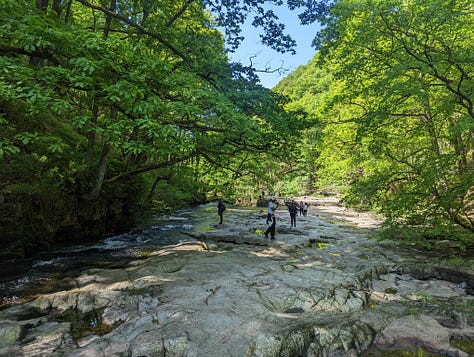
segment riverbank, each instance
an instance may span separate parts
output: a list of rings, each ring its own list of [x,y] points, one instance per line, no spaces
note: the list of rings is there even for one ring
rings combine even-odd
[[[0,354],[64,354],[69,356],[96,355],[239,356],[386,356],[394,351],[410,351],[438,356],[454,355],[468,357],[474,337],[474,266],[472,260],[466,260],[463,265],[450,265],[445,257],[403,246],[393,241],[379,242],[372,238],[379,228],[380,221],[369,214],[349,210],[330,198],[314,200],[307,217],[297,216],[297,227],[291,227],[286,206],[277,210],[277,233],[275,242],[264,238],[266,209],[228,206],[223,224],[219,226],[216,205],[210,204],[163,217],[147,237],[159,234],[169,238],[169,244],[133,246],[135,257],[113,267],[82,269],[76,276],[64,277],[62,288],[22,303],[14,304],[0,311]],[[131,233],[126,241],[137,240],[138,236]]]

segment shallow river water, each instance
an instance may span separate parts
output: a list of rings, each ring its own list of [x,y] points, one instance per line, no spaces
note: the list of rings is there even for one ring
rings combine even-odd
[[[0,355],[117,356],[256,356],[265,357],[288,356],[454,356],[467,357],[474,354],[474,264],[468,258],[462,266],[448,265],[449,257],[420,250],[391,241],[378,242],[373,237],[381,222],[369,213],[352,211],[339,204],[336,198],[305,198],[310,204],[308,217],[297,216],[297,227],[290,227],[288,211],[283,203],[277,211],[277,233],[275,242],[264,238],[266,208],[229,206],[224,215],[224,224],[218,225],[217,204],[207,204],[166,215],[153,216],[148,224],[125,233],[109,236],[93,244],[78,244],[53,248],[50,252],[41,252],[27,261],[3,262],[0,284]]]
[[[47,252],[39,252],[27,259],[22,260],[18,259],[1,262],[0,267],[2,273],[0,277],[0,308],[15,303],[31,299],[40,294],[61,290],[65,287],[61,283],[63,278],[72,278],[84,270],[95,267],[104,268],[111,268],[125,265],[128,261],[141,256],[143,252],[193,239],[182,233],[203,225],[203,218],[202,213],[211,210],[212,205],[203,205],[198,207],[178,211],[171,214],[161,214],[149,218],[150,223],[140,228],[136,228],[124,233],[108,236],[93,243],[79,244],[65,244],[54,246]]]

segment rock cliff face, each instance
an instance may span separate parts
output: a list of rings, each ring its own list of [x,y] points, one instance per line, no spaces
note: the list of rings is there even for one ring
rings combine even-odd
[[[208,207],[198,208],[203,224],[182,233],[182,242],[146,252],[125,266],[113,269],[89,269],[69,281],[70,289],[40,296],[30,302],[16,305],[0,311],[0,355],[133,356],[337,356],[380,355],[391,349],[421,348],[441,355],[468,356],[470,351],[464,351],[450,343],[453,339],[473,341],[474,337],[474,298],[471,294],[473,272],[465,267],[461,281],[455,279],[441,280],[432,273],[441,269],[420,252],[406,251],[387,241],[383,246],[368,237],[377,228],[378,222],[368,214],[353,212],[341,207],[332,199],[312,201],[308,217],[297,217],[297,228],[290,228],[288,212],[281,208],[278,212],[277,241],[265,240],[263,233],[266,213],[264,209],[227,207],[222,225],[208,225],[213,220],[217,222],[217,213]],[[443,274],[445,279],[457,274]]]

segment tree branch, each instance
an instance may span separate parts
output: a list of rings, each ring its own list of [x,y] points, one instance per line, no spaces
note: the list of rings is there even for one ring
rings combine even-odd
[[[169,27],[179,18],[194,1],[195,0],[188,0],[182,7],[174,16],[170,18],[166,24],[167,27]]]
[[[12,57],[20,55],[25,55],[31,57],[41,58],[42,59],[51,61],[55,65],[59,65],[60,62],[54,57],[49,48],[38,48],[34,51],[29,51],[21,48],[17,48],[9,46],[0,45],[0,54]]]
[[[168,167],[173,165],[187,160],[198,155],[198,151],[193,151],[186,156],[180,157],[175,157],[170,160],[164,162],[156,163],[149,165],[140,167],[136,169],[120,174],[113,177],[104,181],[104,182],[109,183],[117,181],[123,178],[158,169]]]
[[[179,57],[191,68],[193,68],[193,66],[189,59],[180,51],[176,48],[170,43],[158,34],[150,32],[143,27],[139,25],[131,20],[121,15],[100,6],[95,5],[85,0],[75,0],[80,3],[92,9],[100,11],[107,15],[108,15],[121,21],[132,27],[142,34],[147,35],[155,39],[164,45],[173,53]]]

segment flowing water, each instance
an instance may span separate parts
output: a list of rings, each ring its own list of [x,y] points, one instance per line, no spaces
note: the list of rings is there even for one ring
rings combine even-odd
[[[266,240],[264,236],[266,208],[231,207],[224,213],[224,225],[218,225],[217,204],[208,204],[150,218],[147,224],[124,233],[108,236],[94,243],[56,246],[48,252],[40,252],[28,260],[3,262],[0,267],[0,326],[0,354],[30,353],[44,356],[49,351],[90,355],[100,350],[103,356],[126,353],[133,356],[164,353],[178,355],[221,356],[219,348],[226,348],[229,356],[254,355],[268,356],[291,355],[335,356],[350,355],[380,356],[389,355],[419,356],[470,355],[474,338],[473,275],[471,270],[440,268],[438,259],[423,251],[413,251],[395,242],[380,244],[368,237],[378,228],[380,222],[369,214],[347,210],[334,199],[313,201],[308,217],[297,217],[297,228],[290,227],[289,214],[283,205],[278,212],[277,241]]]
[[[39,252],[28,259],[4,261],[0,265],[1,274],[0,279],[0,308],[12,304],[26,301],[36,297],[37,295],[67,289],[69,280],[84,270],[97,267],[104,268],[111,268],[123,266],[133,259],[139,258],[148,252],[163,246],[170,245],[193,239],[182,233],[191,230],[203,230],[210,229],[212,224],[212,214],[216,212],[215,205],[207,204],[169,214],[162,214],[151,217],[148,224],[143,227],[133,229],[127,232],[115,235],[110,235],[94,243],[67,245],[63,244],[53,247],[47,252]],[[203,220],[203,215],[209,216],[209,220]]]

